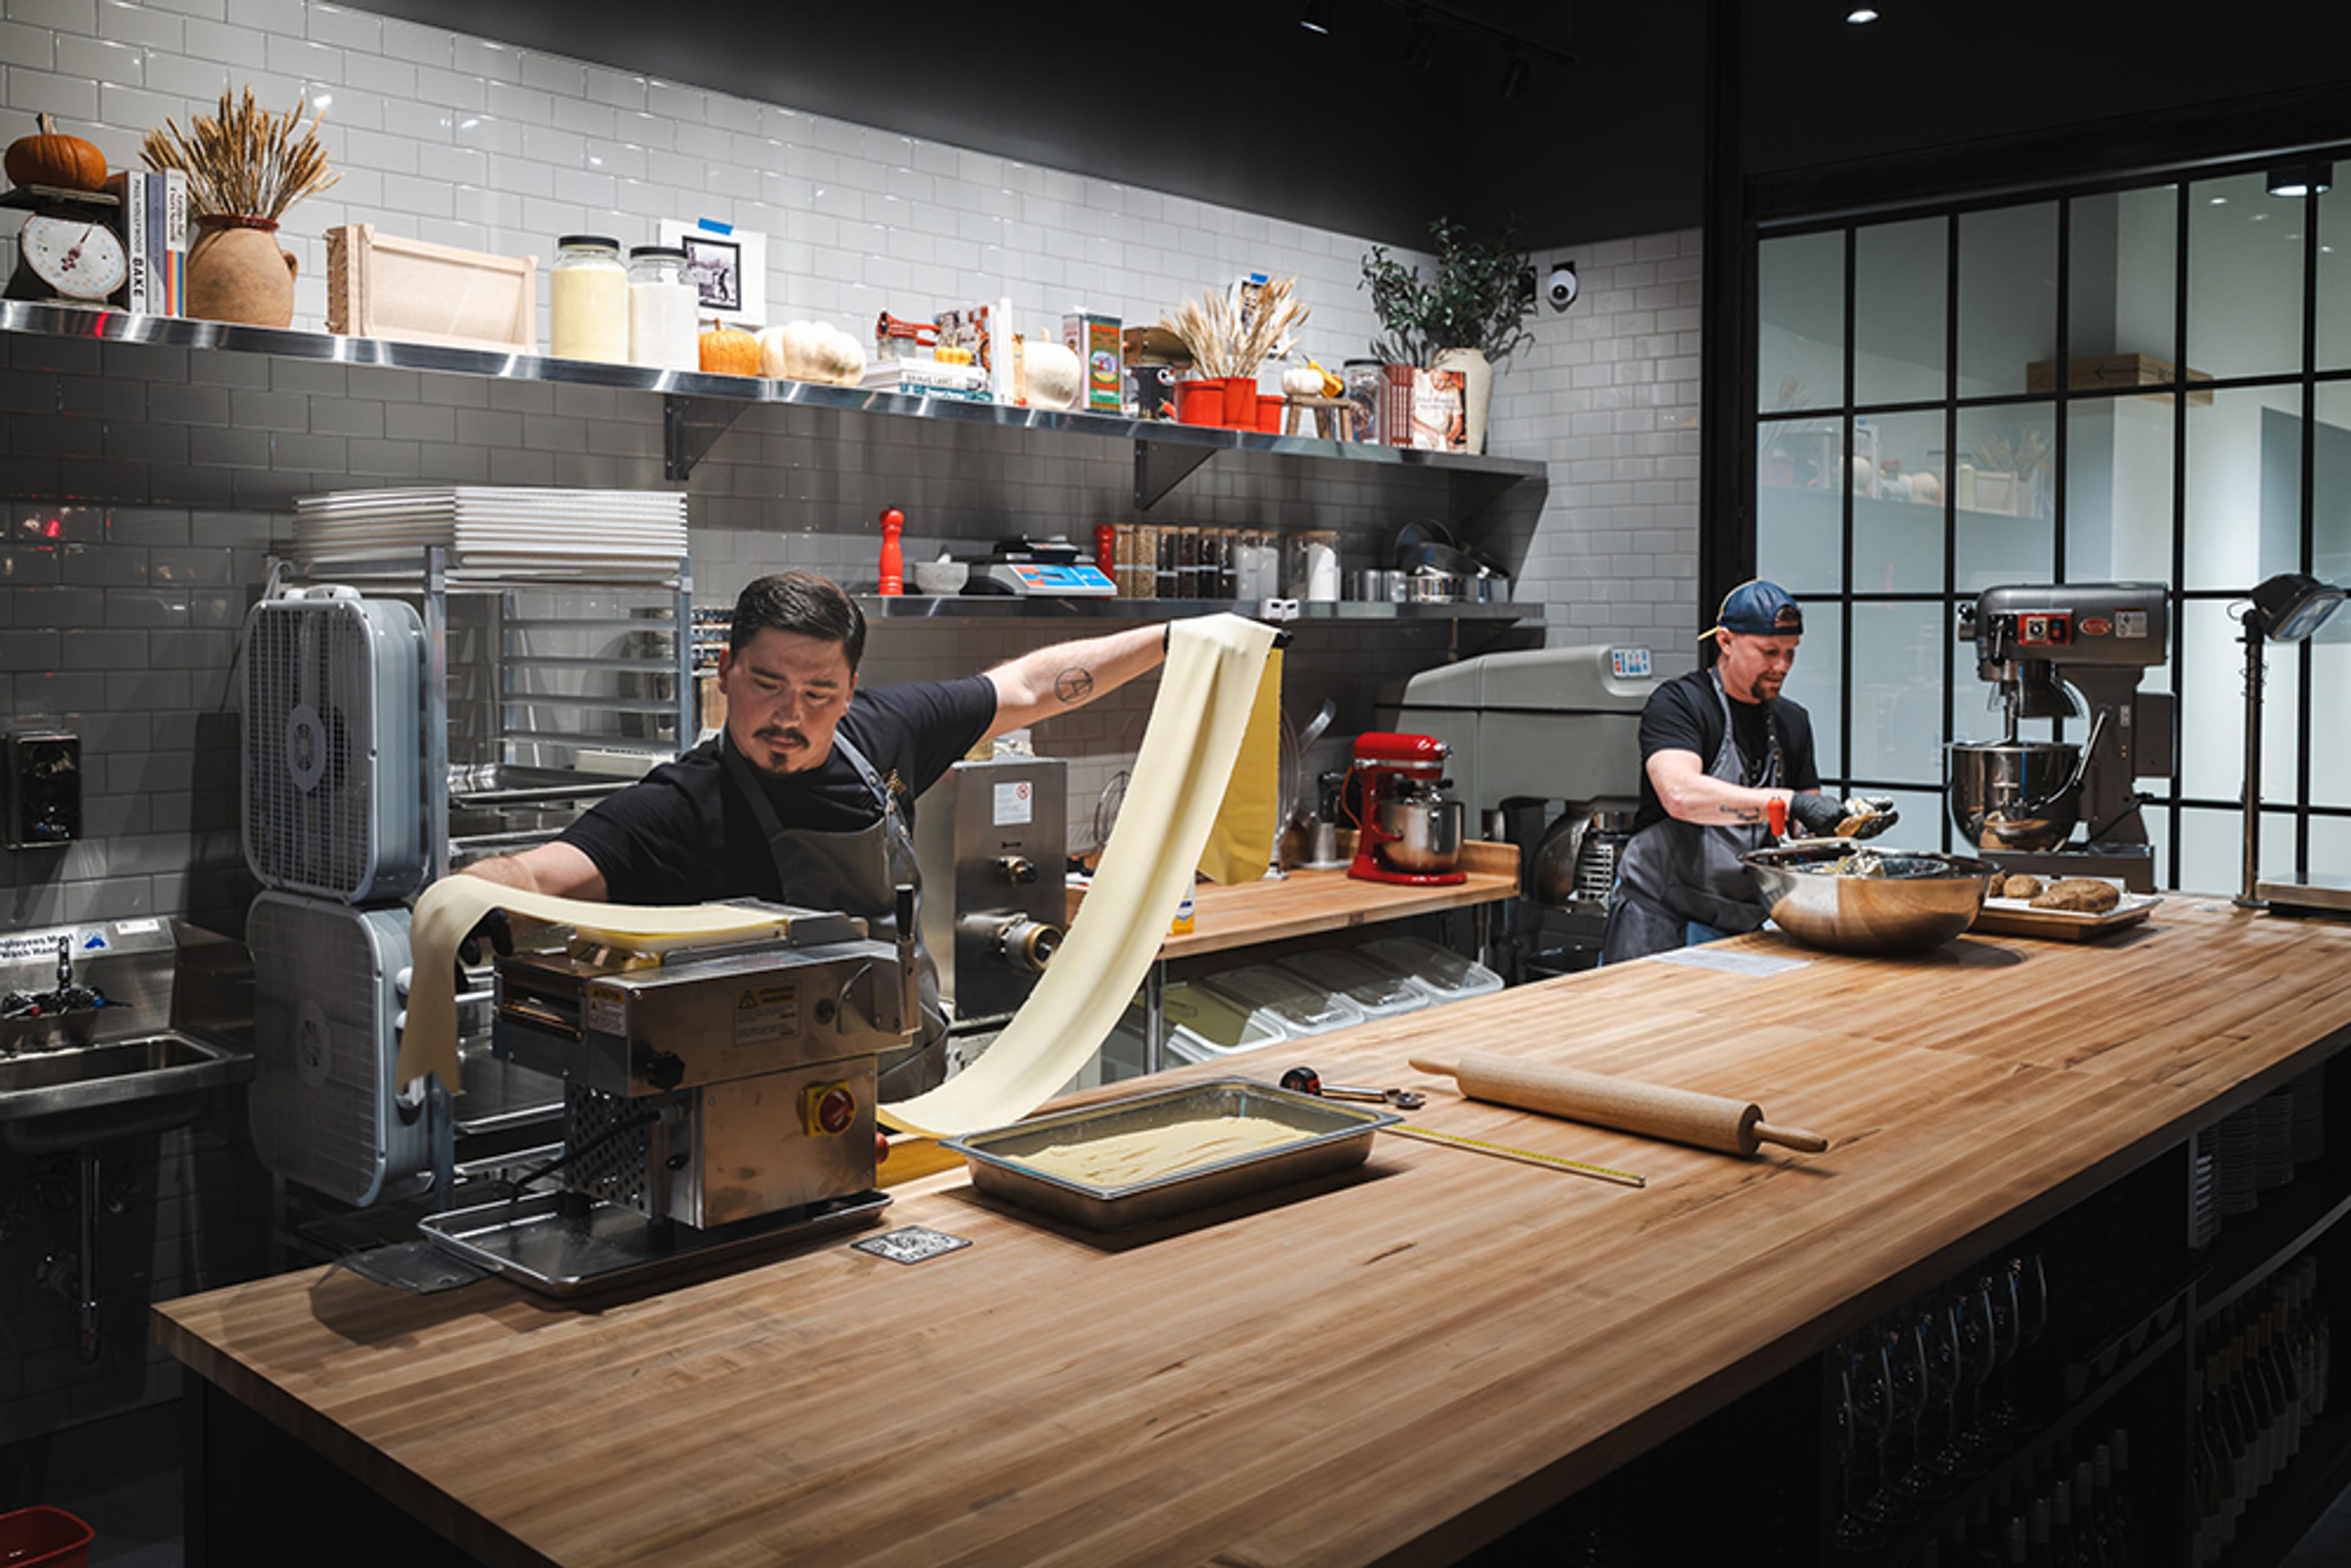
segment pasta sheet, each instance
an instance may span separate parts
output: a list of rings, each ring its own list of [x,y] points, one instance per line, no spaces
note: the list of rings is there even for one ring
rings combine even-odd
[[[1018,1121],[1061,1088],[1088,1062],[1122,1015],[1151,964],[1198,864],[1242,745],[1275,630],[1228,613],[1174,622],[1168,660],[1123,804],[1087,896],[1057,954],[1027,1002],[979,1061],[936,1090],[881,1109],[882,1119],[898,1130],[949,1137]]]
[[[1301,1141],[1309,1134],[1291,1125],[1265,1117],[1225,1116],[1176,1124],[1088,1140],[1052,1145],[1019,1157],[1019,1163],[1039,1172],[1099,1186],[1123,1186]]]
[[[560,898],[503,885],[479,877],[460,874],[442,878],[424,891],[413,908],[411,924],[412,977],[397,1064],[397,1082],[404,1083],[434,1071],[454,1094],[460,1083],[455,991],[455,963],[457,946],[491,908],[577,929],[584,936],[617,937],[641,948],[658,949],[664,940],[778,929],[777,918],[741,908],[719,905],[632,906]]]

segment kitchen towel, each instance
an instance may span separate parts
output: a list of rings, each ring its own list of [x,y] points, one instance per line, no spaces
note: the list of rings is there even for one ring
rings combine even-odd
[[[1212,882],[1228,885],[1261,878],[1267,870],[1278,826],[1280,750],[1280,696],[1283,653],[1277,647],[1267,657],[1241,745],[1197,869]]]

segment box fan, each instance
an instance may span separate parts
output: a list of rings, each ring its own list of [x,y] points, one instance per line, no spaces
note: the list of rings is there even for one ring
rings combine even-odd
[[[248,1099],[250,1130],[260,1159],[275,1174],[357,1207],[423,1190],[430,1184],[431,1142],[422,1098],[403,1100],[394,1081],[402,982],[410,965],[409,916],[404,907],[365,909],[279,892],[264,892],[249,910],[246,941],[254,958],[256,1075]]]
[[[421,733],[426,664],[423,622],[415,608],[396,600],[362,600],[349,587],[297,590],[256,605],[246,623],[244,654],[245,743],[243,846],[249,867],[264,885],[357,904],[402,899],[422,886],[427,867],[426,792]]]

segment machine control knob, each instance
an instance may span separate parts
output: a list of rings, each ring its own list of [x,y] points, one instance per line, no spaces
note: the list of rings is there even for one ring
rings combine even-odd
[[[838,1135],[849,1131],[855,1122],[858,1107],[856,1097],[848,1084],[840,1082],[811,1084],[803,1092],[803,1121],[805,1130],[811,1135]]]
[[[1012,885],[1028,886],[1035,884],[1039,879],[1039,869],[1034,861],[1024,855],[999,856],[996,865]]]
[[[674,1053],[656,1051],[647,1043],[639,1040],[632,1051],[632,1065],[637,1074],[655,1089],[664,1091],[674,1089],[683,1080],[686,1069],[683,1060]]]
[[[1019,915],[1004,920],[997,929],[997,951],[1019,973],[1041,974],[1061,944],[1063,933],[1061,927]]]

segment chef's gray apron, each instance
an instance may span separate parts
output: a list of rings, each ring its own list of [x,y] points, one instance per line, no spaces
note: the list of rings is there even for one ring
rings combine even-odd
[[[878,819],[863,830],[842,832],[783,828],[756,771],[721,730],[720,748],[726,768],[749,801],[757,821],[769,846],[786,902],[817,909],[837,911],[866,919],[872,937],[895,942],[895,887],[913,885],[919,908],[921,876],[909,828],[899,802],[860,751],[836,732],[832,744],[858,774],[877,804]],[[928,954],[917,948],[921,1027],[914,1044],[882,1053],[878,1090],[884,1103],[899,1102],[938,1086],[946,1080],[946,1025],[935,967]]]
[[[1765,824],[1697,825],[1668,816],[1635,833],[1622,854],[1604,939],[1603,964],[1614,964],[1687,946],[1693,924],[1729,935],[1758,930],[1765,917],[1751,875],[1740,862],[1741,854],[1764,846],[1771,837]],[[1738,747],[1730,706],[1718,669],[1709,671],[1710,683],[1724,717],[1724,737],[1708,770],[1708,776],[1733,784],[1768,789],[1781,787],[1784,769],[1777,719],[1766,704],[1767,753],[1760,777],[1750,777],[1747,759]]]

